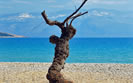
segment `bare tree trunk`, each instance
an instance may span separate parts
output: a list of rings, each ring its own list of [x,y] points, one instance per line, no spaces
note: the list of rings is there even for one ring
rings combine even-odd
[[[69,56],[69,41],[70,37],[68,36],[69,34],[62,34],[60,38],[59,38],[56,36],[52,36],[50,37],[50,41],[51,43],[55,43],[56,44],[55,51],[55,56],[53,62],[48,71],[47,78],[50,82],[51,83],[73,83],[64,79],[60,72],[62,68],[63,70],[66,58]],[[72,32],[74,33],[70,33],[73,35],[75,34],[76,30],[73,28]],[[66,32],[64,33],[68,33],[67,30],[65,30]],[[53,39],[55,41],[56,39],[56,42],[53,42]]]
[[[47,76],[46,76],[49,81],[49,83],[74,83],[71,81],[65,80],[62,74],[60,73],[61,71],[64,67],[65,62],[67,58],[69,55],[69,40],[76,34],[76,30],[72,25],[73,20],[78,17],[87,13],[89,12],[79,13],[76,15],[75,15],[85,3],[88,0],[84,0],[84,1],[78,9],[64,20],[63,22],[53,21],[52,21],[48,19],[46,13],[45,15],[45,11],[42,12],[42,15],[44,19],[47,24],[53,26],[51,25],[56,25],[61,29],[62,33],[60,37],[58,37],[54,35],[52,35],[49,39],[49,40],[52,44],[56,44],[55,51],[55,56],[53,62],[48,71]],[[71,21],[69,25],[68,22],[70,20],[71,18]],[[65,25],[66,23],[66,27]]]

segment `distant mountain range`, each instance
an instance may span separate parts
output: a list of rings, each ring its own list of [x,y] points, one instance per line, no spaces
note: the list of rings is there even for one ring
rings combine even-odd
[[[20,38],[25,36],[21,36],[12,34],[0,32],[0,38]]]
[[[119,11],[115,10],[99,9],[92,9],[88,10],[81,10],[84,11],[88,11],[88,14],[81,17],[80,17],[73,22],[73,26],[77,29],[77,32],[76,37],[133,37],[133,12],[131,11]],[[42,13],[40,12],[38,13],[14,13],[10,14],[0,15],[0,31],[10,33],[27,36],[30,37],[48,37],[53,34],[60,35],[60,30],[55,26],[48,26],[43,19],[40,13]],[[49,19],[53,20],[57,20],[62,22],[64,19],[65,18],[73,12],[73,10],[63,10],[56,12],[55,13],[53,9],[53,12],[47,12],[47,10],[46,9],[47,16],[48,14]]]

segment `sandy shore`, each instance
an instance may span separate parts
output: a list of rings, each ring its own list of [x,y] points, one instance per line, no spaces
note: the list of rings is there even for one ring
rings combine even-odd
[[[65,68],[62,72],[67,79],[71,80],[75,83],[133,83],[133,64],[91,64],[93,63],[80,64],[76,63],[78,64],[67,64],[66,63]],[[50,63],[0,63],[0,83],[48,83],[47,79],[45,78],[48,68],[50,65]]]

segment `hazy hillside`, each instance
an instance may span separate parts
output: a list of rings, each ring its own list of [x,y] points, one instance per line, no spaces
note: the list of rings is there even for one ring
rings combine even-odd
[[[89,9],[88,12],[88,14],[81,17],[77,19],[73,22],[74,27],[78,30],[77,31],[76,37],[133,37],[133,32],[132,34],[133,29],[133,25],[132,21],[133,17],[133,12],[131,11],[119,11],[115,10],[99,9]],[[41,16],[40,12],[36,13],[15,13],[0,15],[0,29],[2,32],[6,32],[16,34],[22,35],[30,37],[48,37],[53,34],[60,35],[60,33],[59,29],[55,26],[49,26],[46,24]],[[48,14],[49,19],[61,21],[61,23],[64,19],[65,18],[73,12],[72,10],[64,10],[56,12],[47,12],[47,10],[46,9],[47,16]],[[87,11],[87,10],[81,10],[83,11]],[[2,27],[4,28],[1,28]],[[36,29],[33,29],[34,28]]]
[[[24,36],[15,35],[7,33],[0,32],[0,38],[19,38]]]

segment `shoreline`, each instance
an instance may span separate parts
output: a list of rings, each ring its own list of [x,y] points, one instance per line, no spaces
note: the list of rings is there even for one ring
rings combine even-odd
[[[133,82],[133,64],[129,64],[107,63],[67,63],[66,62],[65,67],[61,72],[64,76],[66,78],[73,81],[75,83],[129,83]],[[33,62],[0,62],[0,83],[20,83],[48,83],[48,82],[45,76],[46,76],[48,69],[51,63],[47,63]]]
[[[109,63],[103,63],[105,62],[101,63],[86,63],[88,62],[84,63],[74,62],[66,62],[66,64],[129,64],[133,65],[133,63],[114,63],[116,62],[112,63],[111,62]],[[46,63],[51,64],[53,62],[10,62],[6,61],[8,62],[0,62],[0,64],[3,63],[28,63],[26,64],[31,63],[43,63],[46,64],[44,63],[48,64]]]

